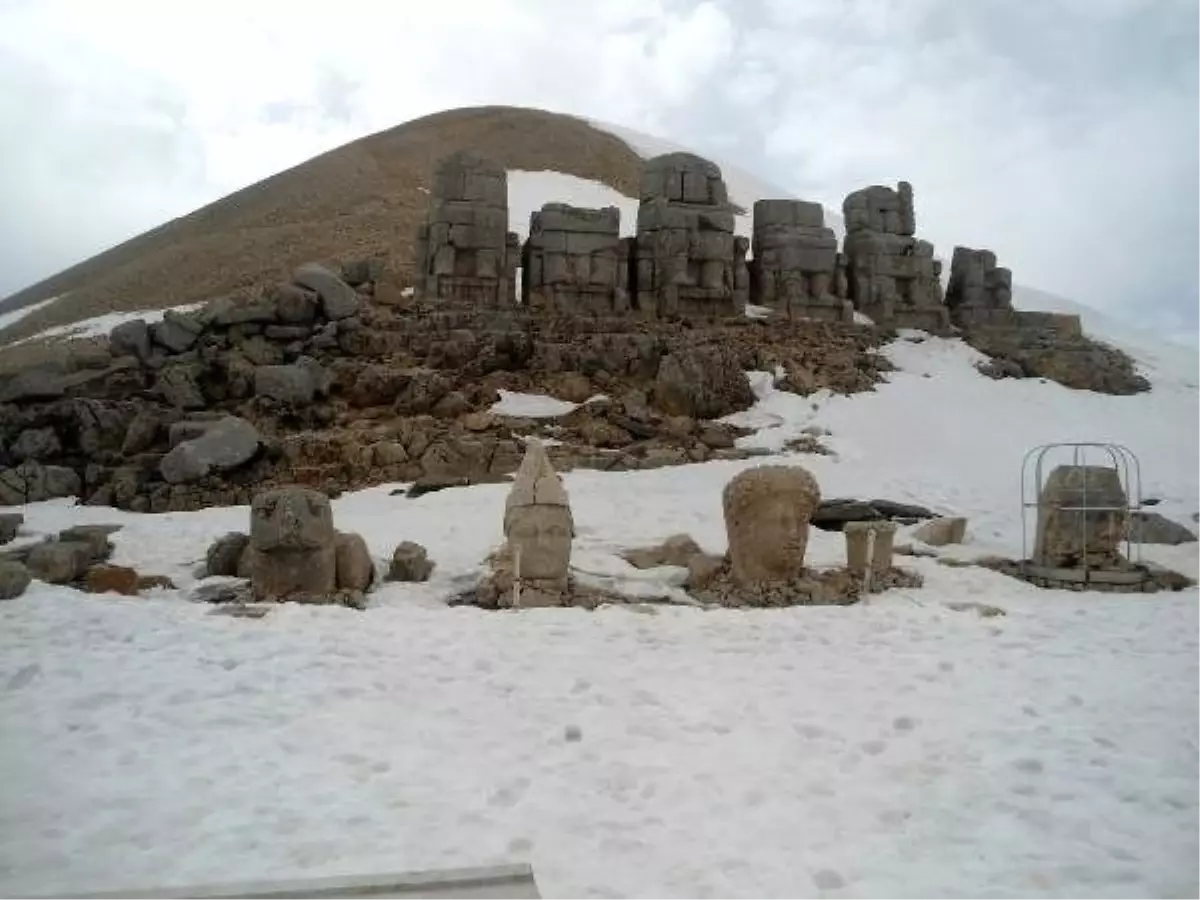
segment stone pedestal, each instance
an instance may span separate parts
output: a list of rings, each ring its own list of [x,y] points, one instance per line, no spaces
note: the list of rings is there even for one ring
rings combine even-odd
[[[865,577],[869,569],[873,575],[883,574],[892,568],[894,553],[894,538],[896,527],[894,523],[886,521],[860,521],[846,523],[844,530],[846,546],[847,569],[856,577]]]

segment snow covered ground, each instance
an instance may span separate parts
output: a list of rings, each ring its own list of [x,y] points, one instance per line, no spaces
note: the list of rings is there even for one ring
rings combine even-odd
[[[430,584],[382,586],[365,612],[280,606],[260,622],[216,617],[172,591],[141,599],[90,596],[38,584],[0,609],[0,894],[532,861],[543,896],[1183,896],[1197,892],[1197,591],[1143,597],[1042,591],[986,570],[904,559],[926,577],[925,588],[886,593],[856,607],[712,612],[669,606],[487,613],[441,603],[479,573],[484,556],[499,542],[505,486],[487,485],[405,499],[380,486],[335,500],[337,526],[362,533],[381,562],[402,539],[424,542],[438,565]],[[810,424],[830,429],[835,457],[786,457],[814,472],[825,495],[907,499],[970,517],[970,541],[947,556],[1021,552],[1019,478],[1022,453],[1043,440],[1120,440],[1141,456],[1147,495],[1162,497],[1161,511],[1187,523],[1197,508],[1197,396],[1194,367],[1162,365],[1153,393],[1121,399],[1030,381],[990,381],[972,370],[973,352],[955,340],[896,341],[887,351],[900,368],[879,391],[849,398],[779,394],[765,372],[753,376],[760,403],[737,418],[760,429],[743,442],[775,449]],[[589,578],[640,596],[678,596],[679,569],[633,570],[616,553],[686,530],[711,552],[724,550],[720,488],[753,460],[628,473],[567,473],[578,533],[572,563]],[[149,517],[58,501],[28,506],[25,542],[74,522],[122,522],[114,561],[172,577],[184,589],[211,539],[249,524],[245,507]],[[1150,557],[1196,576],[1196,545],[1148,551]],[[830,565],[842,556],[840,536],[813,532],[809,560]],[[988,619],[947,607],[953,600],[993,603],[1008,615]],[[507,395],[504,408],[549,413],[548,399]]]

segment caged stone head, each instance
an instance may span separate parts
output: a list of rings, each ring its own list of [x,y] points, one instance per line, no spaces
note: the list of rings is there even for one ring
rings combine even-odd
[[[266,491],[254,497],[251,508],[251,545],[261,552],[315,550],[331,545],[335,538],[331,505],[326,494],[306,488],[290,487]]]

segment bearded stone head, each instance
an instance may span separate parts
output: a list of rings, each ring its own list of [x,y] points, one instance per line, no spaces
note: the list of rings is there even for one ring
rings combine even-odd
[[[297,487],[285,487],[264,492],[254,497],[251,508],[251,545],[260,552],[316,550],[332,545],[336,539],[330,502],[326,495],[314,490]]]

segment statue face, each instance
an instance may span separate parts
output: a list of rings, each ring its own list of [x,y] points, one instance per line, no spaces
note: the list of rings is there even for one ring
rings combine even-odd
[[[764,500],[756,511],[755,544],[763,569],[787,576],[797,573],[802,564],[807,535],[807,521],[791,495],[777,495]]]
[[[514,560],[519,560],[519,574],[522,578],[543,579],[562,579],[567,577],[571,550],[571,517],[568,509],[556,506],[530,506],[513,510],[509,518],[508,538],[514,554]]]
[[[279,489],[261,494],[254,499],[251,510],[251,540],[256,549],[264,552],[317,549],[332,543],[335,534],[329,500],[325,495],[305,489]]]

